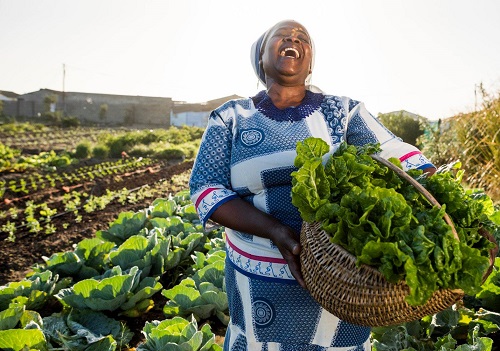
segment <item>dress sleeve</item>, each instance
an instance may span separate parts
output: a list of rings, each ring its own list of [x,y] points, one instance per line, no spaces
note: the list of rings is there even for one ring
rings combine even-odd
[[[394,157],[399,159],[404,170],[415,169],[425,169],[434,166],[421,152],[418,148],[410,144],[404,142],[385,127],[373,115],[368,112],[363,103],[351,100],[349,105],[348,120],[346,132],[346,139],[347,143],[360,146],[369,143],[379,143],[382,149],[380,156],[386,159]]]
[[[231,188],[231,167],[230,169],[232,137],[232,131],[217,111],[213,111],[210,116],[207,127],[203,135],[199,150],[191,173],[189,184],[191,197],[204,228],[206,228],[208,220],[214,211],[222,204],[238,196]]]

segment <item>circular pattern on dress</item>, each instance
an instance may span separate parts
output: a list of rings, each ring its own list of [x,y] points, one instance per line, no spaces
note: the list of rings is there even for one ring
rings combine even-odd
[[[257,145],[262,142],[263,138],[263,132],[257,129],[246,129],[248,130],[243,130],[241,133],[241,140],[244,145],[249,146],[253,146]]]
[[[261,299],[256,299],[252,304],[252,308],[254,320],[257,327],[265,327],[272,323],[275,317],[274,309],[268,301]]]

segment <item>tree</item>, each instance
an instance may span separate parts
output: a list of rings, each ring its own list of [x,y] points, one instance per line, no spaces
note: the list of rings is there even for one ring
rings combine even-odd
[[[108,109],[108,105],[106,104],[101,104],[100,107],[99,115],[99,119],[104,122],[106,122]]]
[[[52,94],[50,95],[45,96],[44,101],[44,111],[43,118],[47,123],[52,124],[56,124],[60,123],[62,115],[61,111],[56,111],[56,104],[58,99],[58,95]]]
[[[385,114],[379,114],[378,118],[382,124],[397,136],[401,138],[405,142],[413,145],[418,146],[418,138],[424,134],[428,123],[426,119],[420,116],[411,114],[405,111],[401,111]]]
[[[132,105],[126,108],[124,119],[124,125],[128,126],[132,125],[136,122],[135,119],[135,107],[136,106]]]
[[[49,95],[45,96],[44,101],[44,112],[48,113],[51,112],[55,112],[55,104],[56,104],[58,99],[57,95],[53,94],[51,95]]]

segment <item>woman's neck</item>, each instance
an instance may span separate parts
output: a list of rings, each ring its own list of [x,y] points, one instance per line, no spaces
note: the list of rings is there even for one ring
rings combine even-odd
[[[267,93],[269,97],[275,106],[280,109],[284,109],[290,107],[294,107],[300,105],[305,96],[306,92],[305,85],[289,87],[280,85],[275,83],[268,86]]]

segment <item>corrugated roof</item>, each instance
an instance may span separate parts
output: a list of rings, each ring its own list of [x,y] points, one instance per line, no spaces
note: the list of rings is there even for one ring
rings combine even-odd
[[[16,99],[20,94],[15,93],[10,91],[6,91],[0,90],[0,94],[4,96],[9,98]]]
[[[206,102],[196,103],[188,103],[180,101],[174,101],[173,111],[174,113],[191,112],[209,112],[213,110],[229,100],[241,98],[239,95],[232,95],[212,100]]]

